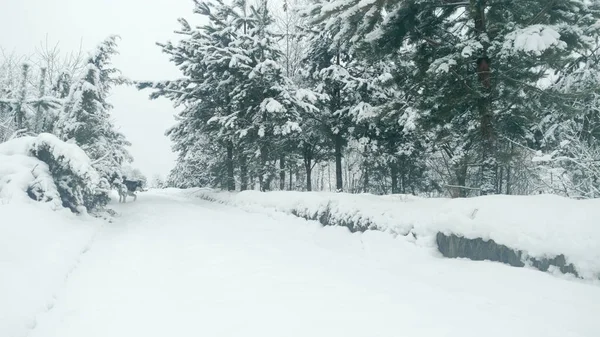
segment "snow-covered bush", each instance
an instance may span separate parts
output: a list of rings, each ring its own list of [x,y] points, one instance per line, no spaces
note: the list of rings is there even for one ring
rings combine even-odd
[[[128,165],[124,165],[121,170],[123,176],[124,176],[129,180],[138,181],[142,182],[142,187],[147,187],[148,183],[148,179],[138,168],[134,168]]]
[[[254,212],[281,212],[320,222],[324,225],[343,226],[354,232],[377,230],[412,241],[427,247],[436,247],[444,256],[469,258],[475,260],[494,260],[517,266],[529,265],[540,270],[549,270],[555,267],[566,273],[574,273],[583,278],[592,279],[600,278],[600,230],[600,199],[586,200],[575,200],[553,195],[513,196],[493,196],[451,199],[441,198],[422,198],[409,195],[395,195],[377,196],[369,194],[358,194],[311,192],[270,192],[246,191],[238,193],[222,192],[209,189],[192,189],[189,193],[203,199],[235,206]],[[516,262],[506,259],[508,252],[514,255]]]
[[[89,157],[76,145],[63,142],[53,135],[44,133],[36,137],[25,137],[14,139],[0,145],[0,199],[9,199],[18,198],[26,195],[33,200],[49,203],[54,210],[64,206],[74,212],[79,213],[103,207],[109,202],[108,192],[110,187],[106,184],[102,184],[97,172],[93,169]]]

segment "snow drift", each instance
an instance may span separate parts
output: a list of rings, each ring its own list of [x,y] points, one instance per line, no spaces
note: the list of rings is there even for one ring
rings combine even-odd
[[[0,200],[7,202],[13,200],[19,202],[29,202],[33,200],[45,203],[55,210],[66,207],[77,213],[83,212],[87,209],[92,209],[99,205],[107,199],[107,191],[100,188],[99,184],[100,180],[88,157],[81,148],[74,144],[66,143],[51,134],[43,133],[36,137],[25,137],[14,139],[0,145]]]
[[[55,212],[42,203],[29,200],[25,203],[13,199],[9,204],[4,197],[0,199],[0,304],[0,335],[10,337],[28,336],[27,332],[36,325],[37,316],[49,310],[53,307],[69,273],[78,265],[79,256],[89,248],[94,234],[102,224],[87,216],[79,216],[63,208]]]
[[[346,226],[352,231],[380,230],[396,236],[402,236],[423,246],[436,247],[446,257],[464,257],[476,260],[493,260],[516,266],[528,265],[541,270],[556,270],[588,279],[600,278],[600,200],[574,200],[552,195],[518,196],[492,196],[464,199],[421,198],[404,195],[378,196],[366,194],[359,195],[315,192],[268,192],[246,191],[238,193],[220,192],[207,189],[193,189],[191,193],[203,199],[215,201],[253,210],[284,212],[308,219],[318,220],[324,225]]]
[[[41,134],[36,137],[22,137],[0,144],[0,301],[11,305],[0,306],[0,330],[3,336],[26,336],[28,331],[36,325],[36,316],[52,308],[59,290],[63,285],[67,276],[76,266],[80,255],[88,249],[94,234],[102,224],[85,215],[77,215],[72,212],[85,213],[87,207],[93,207],[92,199],[97,196],[98,176],[86,154],[76,145],[63,142],[51,134]]]

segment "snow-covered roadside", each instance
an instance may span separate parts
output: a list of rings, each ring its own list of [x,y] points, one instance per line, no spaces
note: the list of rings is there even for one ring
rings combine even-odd
[[[53,307],[58,292],[64,284],[67,277],[76,266],[79,258],[90,246],[94,235],[104,223],[87,215],[83,207],[83,192],[81,188],[85,182],[94,188],[97,178],[95,172],[91,167],[89,159],[82,150],[75,145],[66,143],[49,134],[42,134],[36,137],[23,137],[0,144],[0,303],[10,305],[0,305],[0,335],[10,337],[26,336],[36,324],[36,317]],[[53,159],[57,165],[74,175],[57,182],[48,163],[39,159],[42,150],[47,161]],[[65,201],[81,212],[79,216],[64,207]]]
[[[405,236],[421,245],[431,247],[435,246],[437,233],[452,234],[469,239],[492,240],[496,243],[522,252],[528,257],[539,259],[550,259],[563,254],[567,264],[573,264],[580,277],[593,280],[600,276],[600,200],[574,200],[551,195],[519,196],[493,196],[464,199],[427,199],[404,195],[382,196],[363,194],[358,195],[315,192],[268,192],[246,191],[238,193],[223,192],[207,189],[191,189],[187,193],[204,199],[236,206],[248,210],[260,210],[266,212],[278,211],[318,220],[324,223],[346,226],[355,231],[374,229],[397,235]]]
[[[36,325],[36,316],[52,308],[58,292],[64,284],[69,274],[77,265],[79,257],[90,247],[94,234],[103,223],[88,216],[76,216],[68,210],[53,211],[43,203],[30,203],[12,202],[0,204],[0,302],[11,305],[0,305],[0,330],[3,336],[12,337],[26,336],[28,331]]]
[[[344,227],[328,227],[280,212],[250,212],[193,198],[180,190],[155,190],[139,194],[138,201],[113,206],[122,215],[102,230],[76,270],[71,274],[54,308],[38,317],[37,326],[28,337],[237,336],[341,336],[352,337],[439,336],[486,337],[596,337],[600,326],[596,316],[600,309],[600,287],[582,282],[571,282],[530,270],[512,268],[496,263],[475,263],[463,260],[440,259],[400,237],[395,238],[382,232],[351,233]]]

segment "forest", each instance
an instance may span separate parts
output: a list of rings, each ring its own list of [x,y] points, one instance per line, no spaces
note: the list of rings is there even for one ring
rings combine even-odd
[[[75,142],[88,154],[108,184],[125,171],[131,158],[127,151],[128,142],[110,120],[109,91],[116,85],[134,85],[148,93],[151,99],[167,98],[180,110],[176,124],[166,131],[178,156],[174,169],[160,187],[214,187],[230,190],[290,190],[461,197],[496,194],[518,195],[552,193],[574,198],[600,197],[600,2],[582,0],[497,0],[362,0],[194,1],[194,13],[181,13],[177,40],[156,43],[182,73],[180,78],[155,81],[127,80],[109,61],[117,51],[117,36],[107,38],[88,59],[79,52],[66,57],[48,45],[26,62],[15,55],[2,54],[0,60],[0,141],[24,134],[53,133],[61,139]]]

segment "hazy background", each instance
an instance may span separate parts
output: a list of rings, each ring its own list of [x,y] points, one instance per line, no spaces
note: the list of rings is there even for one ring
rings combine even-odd
[[[115,66],[121,70],[125,76],[133,80],[161,80],[179,77],[179,72],[154,43],[176,39],[173,31],[179,27],[177,18],[181,17],[192,18],[193,1],[189,0],[0,0],[0,46],[7,52],[14,52],[20,54],[31,54],[47,38],[51,46],[58,42],[63,53],[79,49],[80,45],[87,51],[109,35],[114,34],[120,35],[122,39],[119,44],[120,54],[114,60]],[[161,99],[152,101],[148,99],[149,91],[138,91],[133,87],[121,87],[115,89],[109,100],[114,106],[112,113],[117,125],[133,144],[130,150],[135,159],[133,166],[138,168],[150,178],[157,173],[165,177],[174,164],[175,155],[171,152],[170,141],[164,135],[165,130],[175,123],[173,117],[176,111],[169,100]]]

